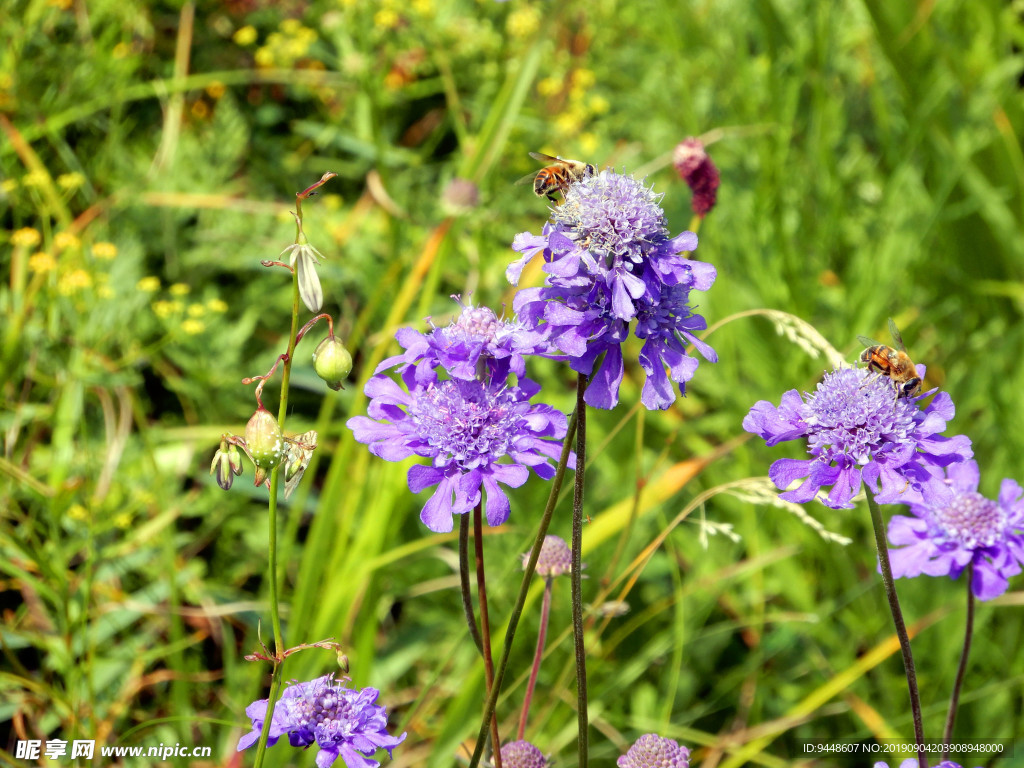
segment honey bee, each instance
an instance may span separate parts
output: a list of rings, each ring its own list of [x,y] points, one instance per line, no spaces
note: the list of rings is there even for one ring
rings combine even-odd
[[[917,374],[915,366],[906,352],[901,335],[892,319],[889,318],[889,329],[898,349],[884,345],[864,336],[857,337],[866,347],[858,359],[867,365],[868,370],[887,378],[895,385],[897,399],[901,397],[912,397],[918,394],[922,385],[922,380]]]
[[[532,179],[535,194],[539,197],[546,197],[553,202],[557,202],[555,192],[560,192],[564,197],[566,189],[574,183],[596,174],[598,169],[593,165],[574,160],[558,157],[553,157],[539,152],[531,152],[530,156],[537,160],[548,164],[534,175],[528,176],[521,180],[522,184]]]

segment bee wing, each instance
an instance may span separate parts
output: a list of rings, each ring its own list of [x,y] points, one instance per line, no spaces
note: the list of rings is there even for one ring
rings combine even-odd
[[[857,341],[866,347],[879,346],[885,346],[880,344],[875,340],[871,338],[861,335],[857,335]]]
[[[545,164],[555,162],[559,162],[560,158],[551,156],[543,153],[535,152],[530,152],[529,155],[533,158]]]
[[[889,318],[888,323],[889,329],[893,339],[895,341],[897,348],[906,353],[906,349],[900,333],[892,318]]]
[[[533,183],[537,175],[537,171],[524,176],[513,183],[517,186],[530,183],[531,184]]]

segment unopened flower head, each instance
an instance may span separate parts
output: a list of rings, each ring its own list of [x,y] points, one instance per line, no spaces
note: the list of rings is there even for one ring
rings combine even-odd
[[[418,455],[432,460],[430,466],[414,465],[408,472],[408,486],[414,494],[434,486],[438,487],[421,512],[421,519],[431,531],[446,532],[453,530],[453,514],[465,514],[477,504],[486,490],[486,514],[489,525],[496,526],[506,522],[511,506],[501,486],[518,487],[527,480],[529,467],[543,479],[551,479],[556,471],[549,460],[558,458],[567,426],[565,415],[549,406],[529,402],[540,388],[525,378],[516,386],[505,385],[505,379],[439,379],[436,368],[426,365],[404,365],[401,376],[404,387],[381,373],[370,379],[364,391],[370,398],[367,417],[354,417],[347,422],[357,441],[367,444],[371,453],[392,462]]]
[[[563,539],[554,535],[546,535],[542,543],[535,570],[536,574],[544,578],[548,578],[571,573],[571,552],[569,547]],[[530,552],[520,555],[525,569],[530,557]]]
[[[649,733],[638,738],[625,754],[617,759],[616,765],[620,768],[689,768],[689,759],[690,753],[688,749],[679,745],[675,740],[660,736],[654,733]]]
[[[321,310],[323,302],[323,294],[316,268],[323,256],[321,252],[308,242],[303,230],[301,220],[296,217],[298,231],[295,243],[284,249],[281,255],[289,254],[290,265],[296,270],[300,296],[309,311],[315,313]]]
[[[694,212],[702,218],[713,208],[716,202],[720,178],[718,170],[708,155],[703,144],[700,140],[691,137],[677,145],[673,154],[673,163],[677,171],[693,192],[692,205]]]
[[[275,706],[267,742],[272,747],[282,735],[287,735],[291,746],[306,747],[316,743],[319,749],[316,759],[317,768],[329,768],[340,756],[348,768],[376,768],[381,764],[372,758],[377,750],[383,748],[391,755],[392,750],[406,738],[405,732],[396,738],[388,734],[385,707],[375,705],[380,692],[373,688],[351,689],[329,675],[309,681],[288,686]],[[264,699],[253,702],[245,711],[252,722],[252,731],[242,737],[238,745],[239,752],[257,743],[264,726],[268,701]]]
[[[500,751],[503,768],[546,768],[549,764],[545,756],[537,747],[525,740],[520,740],[503,744]]]
[[[896,398],[888,379],[871,374],[864,368],[841,368],[826,374],[814,393],[801,395],[794,389],[783,394],[779,406],[760,400],[742,421],[744,430],[762,436],[769,445],[805,437],[811,459],[779,459],[772,464],[768,475],[781,491],[797,480],[804,480],[798,488],[779,494],[782,499],[798,503],[810,502],[823,487],[833,486],[822,502],[832,508],[852,508],[851,500],[865,481],[880,504],[917,500],[920,486],[944,466],[972,457],[970,442],[965,436],[944,437],[940,435],[955,412],[949,394],[939,392],[925,409],[920,409],[917,401],[932,392],[913,398]],[[923,378],[924,366],[918,366],[918,372]]]
[[[958,577],[969,565],[973,571],[971,586],[976,598],[987,600],[1003,594],[1008,586],[1008,578],[1020,573],[1024,558],[1024,491],[1013,479],[1004,479],[997,500],[990,500],[978,493],[979,471],[977,462],[970,460],[950,466],[922,486],[919,502],[909,504],[913,517],[895,514],[889,522],[888,536],[893,547],[890,551],[893,575],[898,578],[922,575]]]
[[[575,183],[566,190],[564,204],[553,209],[551,222],[544,226],[541,236],[525,233],[516,236],[512,248],[523,255],[505,271],[510,282],[517,284],[526,261],[542,249],[547,276],[544,287],[523,289],[516,294],[514,308],[527,327],[541,332],[552,347],[564,353],[575,371],[593,376],[585,396],[587,404],[603,408],[615,407],[624,368],[621,346],[628,336],[631,321],[638,320],[637,336],[646,339],[643,368],[656,381],[644,387],[642,401],[648,408],[663,409],[674,403],[675,393],[666,383],[665,366],[670,367],[670,378],[682,387],[696,369],[697,360],[681,361],[687,343],[695,343],[705,359],[716,361],[714,350],[695,339],[694,332],[707,327],[703,317],[693,313],[688,303],[690,291],[710,289],[716,277],[715,267],[680,255],[695,250],[698,238],[690,231],[670,238],[660,203],[661,196],[631,177],[606,170]]]

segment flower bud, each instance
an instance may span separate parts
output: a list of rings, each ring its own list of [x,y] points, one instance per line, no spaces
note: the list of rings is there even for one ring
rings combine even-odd
[[[245,438],[249,453],[256,467],[256,486],[260,485],[266,479],[267,473],[279,464],[284,454],[284,440],[282,431],[276,419],[271,413],[261,406],[253,415],[247,424],[245,432]]]
[[[336,391],[343,388],[343,380],[347,378],[352,368],[352,356],[342,343],[332,336],[328,336],[319,344],[313,355],[314,367],[316,373],[331,389]]]

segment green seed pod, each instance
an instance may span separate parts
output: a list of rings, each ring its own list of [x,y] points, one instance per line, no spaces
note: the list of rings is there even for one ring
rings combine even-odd
[[[275,417],[261,406],[253,415],[247,424],[245,432],[245,438],[249,453],[257,469],[257,486],[261,476],[265,477],[267,473],[279,464],[284,454],[284,440],[282,431]]]
[[[329,336],[320,342],[313,355],[314,367],[316,373],[331,389],[336,391],[343,388],[343,380],[347,378],[352,368],[352,356],[342,343],[334,337]]]

